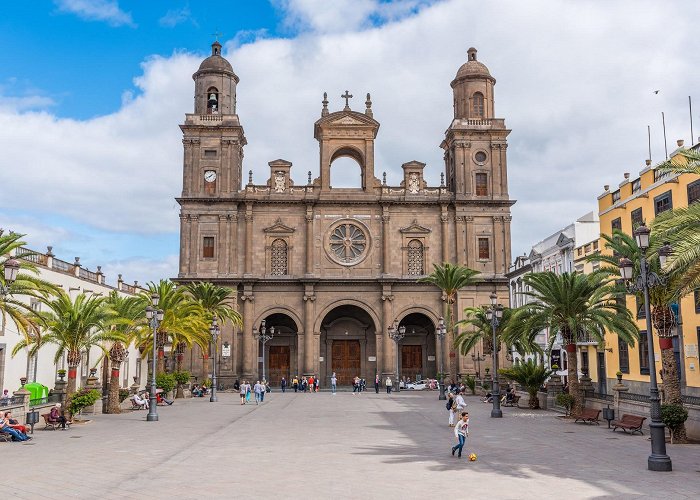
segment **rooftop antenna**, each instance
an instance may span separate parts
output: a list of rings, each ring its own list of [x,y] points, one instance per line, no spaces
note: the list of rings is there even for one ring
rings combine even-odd
[[[662,118],[663,134],[664,138],[665,156],[667,160],[668,158],[668,151],[667,144],[666,131],[665,118],[665,114],[666,113],[662,112]]]
[[[651,150],[651,140],[650,127],[649,125],[647,126],[648,132],[648,157],[650,164],[652,159]]]
[[[693,128],[692,107],[692,103],[691,96],[688,96],[689,107],[690,123],[690,127],[691,137],[690,144],[691,148],[694,143],[694,133]]]

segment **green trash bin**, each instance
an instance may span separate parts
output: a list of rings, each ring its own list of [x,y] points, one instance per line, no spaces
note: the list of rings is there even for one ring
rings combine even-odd
[[[43,399],[48,398],[48,387],[41,384],[37,382],[34,382],[23,385],[25,389],[30,392],[30,401],[39,401]]]

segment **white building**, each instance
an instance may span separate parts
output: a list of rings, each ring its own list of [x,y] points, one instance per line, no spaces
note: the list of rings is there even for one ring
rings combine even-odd
[[[20,378],[25,377],[31,382],[38,382],[53,389],[58,369],[66,369],[65,354],[56,367],[53,360],[57,349],[54,345],[49,344],[42,347],[36,356],[30,358],[26,349],[21,351],[12,358],[11,353],[21,338],[14,323],[8,320],[4,324],[0,317],[0,387],[9,390],[10,394],[20,387]],[[139,291],[137,284],[129,285],[123,282],[120,274],[115,287],[106,284],[100,267],[94,272],[82,267],[77,256],[72,263],[55,258],[49,246],[48,251],[43,254],[23,247],[22,252],[34,252],[31,256],[24,258],[36,266],[39,273],[38,277],[61,288],[74,298],[81,293],[108,296],[114,289],[124,296],[133,295]],[[123,363],[120,374],[122,387],[129,387],[133,382],[132,377],[137,376],[145,384],[146,365],[138,350],[132,346],[128,350],[128,357]],[[84,384],[91,368],[97,368],[97,378],[102,381],[102,351],[97,347],[93,347],[90,352],[84,353],[78,371],[78,388]],[[30,304],[33,309],[40,311],[43,305],[35,299],[26,296],[16,295],[15,299]]]
[[[600,235],[600,226],[597,212],[593,211],[582,216],[573,223],[558,231],[532,246],[529,253],[516,258],[507,275],[509,282],[511,307],[519,307],[528,302],[530,298],[522,293],[529,291],[523,280],[524,276],[529,273],[550,271],[559,274],[576,271],[583,272],[583,264],[577,261],[577,249],[588,246],[597,248]],[[560,367],[559,374],[566,376],[566,353],[558,339],[554,340],[550,354],[543,360],[549,366],[556,364]],[[537,335],[536,341],[545,352],[550,342],[550,333],[547,329]],[[523,358],[519,353],[513,352],[514,361]],[[526,359],[533,358],[530,354]]]

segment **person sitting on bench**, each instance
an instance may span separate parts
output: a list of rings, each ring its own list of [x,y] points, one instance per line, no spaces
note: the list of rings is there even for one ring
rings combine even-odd
[[[61,408],[61,403],[56,403],[49,413],[48,422],[52,424],[61,424],[62,429],[66,430],[66,418],[62,415]]]
[[[11,436],[13,441],[25,441],[33,439],[16,429],[10,426],[9,419],[7,419],[3,416],[0,416],[0,432],[8,434]]]
[[[4,414],[4,417],[8,423],[9,426],[15,429],[24,434],[27,434],[27,430],[25,425],[21,425],[17,420],[12,417],[12,412],[7,410]]]
[[[141,409],[149,409],[149,407],[148,394],[146,393],[144,398],[140,398],[139,394],[134,394],[132,398],[135,404]]]

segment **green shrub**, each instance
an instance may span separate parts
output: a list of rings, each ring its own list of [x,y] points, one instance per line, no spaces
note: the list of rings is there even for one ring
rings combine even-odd
[[[476,378],[468,374],[464,376],[464,382],[466,386],[470,389],[472,395],[474,395],[476,391]]]
[[[661,419],[667,427],[673,431],[687,420],[688,416],[688,411],[681,404],[661,404]]]
[[[212,386],[212,380],[210,378],[206,378],[203,383],[207,388],[211,388]]]
[[[162,389],[165,393],[172,391],[175,387],[177,383],[174,374],[163,373],[156,375],[156,387]]]
[[[68,408],[69,412],[74,415],[79,413],[84,408],[93,405],[101,396],[100,391],[93,389],[83,388],[72,396]]]
[[[537,395],[538,390],[551,374],[552,372],[543,365],[539,365],[533,360],[528,360],[516,366],[500,370],[500,373],[507,378],[523,386],[529,395],[529,399],[528,404],[531,409],[539,409],[539,401]]]
[[[571,414],[571,410],[575,403],[575,399],[573,395],[566,393],[558,393],[555,399],[556,404],[565,408],[567,417]]]
[[[190,372],[186,371],[179,371],[181,372],[176,372],[173,374],[177,383],[182,385],[190,383],[189,382],[191,377]]]
[[[129,389],[120,389],[119,392],[119,402],[121,403],[129,397],[130,393]]]

